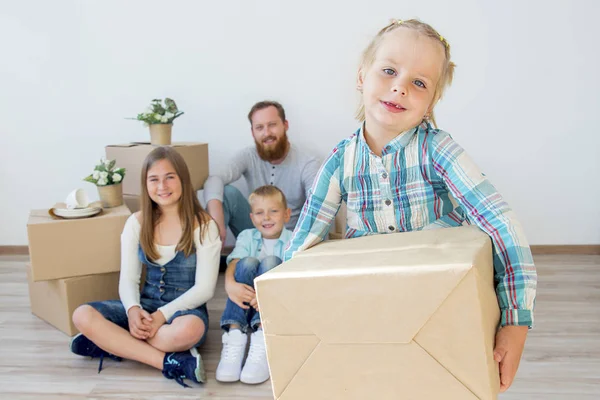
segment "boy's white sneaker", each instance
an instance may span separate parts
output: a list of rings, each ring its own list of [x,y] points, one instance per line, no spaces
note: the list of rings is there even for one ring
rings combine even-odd
[[[241,373],[241,382],[248,384],[258,384],[264,382],[269,379],[270,375],[267,358],[264,336],[262,329],[260,329],[253,333],[252,332],[249,352],[245,364]]]
[[[221,382],[237,382],[240,378],[241,370],[247,342],[247,336],[238,329],[232,329],[228,332],[224,332],[222,338],[222,346],[221,358],[216,370],[216,379]]]

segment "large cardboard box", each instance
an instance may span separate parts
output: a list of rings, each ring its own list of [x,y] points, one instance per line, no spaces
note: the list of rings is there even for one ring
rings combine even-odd
[[[127,205],[132,214],[140,210],[141,208],[140,200],[140,196],[134,195],[123,195],[125,205]]]
[[[499,372],[493,357],[493,347],[500,314],[494,289],[491,240],[474,226],[416,232],[386,234],[321,243],[255,279],[255,284],[266,343],[274,397],[282,400],[303,399],[426,399],[439,400],[496,399],[499,388]]]
[[[48,210],[31,210],[27,225],[29,244],[29,250],[32,267],[32,281],[39,281],[119,271],[121,258],[120,245],[120,239],[123,228],[127,219],[131,213],[126,205],[112,208],[106,208],[98,215],[92,217],[79,219],[61,219],[51,216]]]
[[[119,299],[118,288],[119,272],[101,274],[39,282],[33,282],[31,272],[31,266],[27,264],[27,273],[29,288],[29,294],[32,313],[62,331],[71,336],[75,335],[78,331],[72,321],[72,314],[77,307],[88,302]]]
[[[117,167],[121,168],[126,168],[126,176],[123,181],[123,193],[129,195],[141,195],[141,173],[144,160],[149,153],[157,147],[148,143],[126,143],[106,146],[106,158],[111,160],[115,159]],[[202,143],[182,142],[171,145],[184,159],[190,172],[193,187],[196,190],[201,190],[209,174],[208,143]]]

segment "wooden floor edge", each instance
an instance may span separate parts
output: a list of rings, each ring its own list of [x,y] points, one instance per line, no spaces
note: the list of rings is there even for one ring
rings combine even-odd
[[[534,255],[555,255],[562,254],[585,255],[600,255],[600,244],[596,244],[594,245],[531,245],[531,250]]]
[[[554,255],[563,254],[586,255],[600,255],[600,244],[594,245],[531,245],[531,250],[534,255]],[[27,245],[10,245],[8,246],[0,245],[0,255],[29,255],[29,250]],[[227,249],[223,252],[224,256],[230,253],[232,249]]]
[[[29,254],[29,250],[27,245],[0,245],[0,255],[27,255]]]

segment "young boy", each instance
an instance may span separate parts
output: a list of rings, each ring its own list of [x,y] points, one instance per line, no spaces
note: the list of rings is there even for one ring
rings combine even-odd
[[[263,333],[254,288],[254,279],[278,265],[282,262],[284,251],[291,237],[291,231],[285,229],[285,224],[289,221],[291,212],[284,195],[277,187],[268,185],[257,188],[249,197],[251,212],[250,217],[255,228],[242,231],[238,236],[234,250],[227,258],[228,266],[225,275],[225,287],[228,297],[225,309],[221,321],[221,327],[224,331],[222,338],[223,347],[219,364],[216,371],[216,380],[223,382],[234,382],[239,380],[248,384],[258,384],[270,379]],[[242,366],[247,340],[246,332],[250,326],[252,332],[249,353],[242,370]]]

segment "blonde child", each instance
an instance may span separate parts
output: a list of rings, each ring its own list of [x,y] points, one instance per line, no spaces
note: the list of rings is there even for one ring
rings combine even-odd
[[[501,391],[505,391],[511,384],[517,371],[528,330],[533,324],[533,312],[537,278],[530,249],[521,227],[512,210],[467,154],[448,133],[435,128],[434,107],[452,80],[455,66],[450,57],[450,46],[447,40],[429,25],[417,20],[394,21],[380,30],[365,50],[358,73],[357,88],[362,94],[357,116],[361,124],[357,132],[337,145],[322,166],[305,204],[285,256],[285,260],[323,240],[343,200],[347,203],[347,238],[376,234],[393,233],[474,224],[489,235],[494,247],[494,263],[497,295],[501,312],[500,328],[497,334],[493,358],[500,363]]]
[[[225,309],[221,319],[221,326],[224,331],[222,338],[223,347],[220,361],[216,371],[216,379],[222,382],[232,382],[240,380],[248,384],[257,384],[266,381],[269,377],[264,338],[254,290],[254,279],[282,263],[283,253],[291,237],[291,232],[284,227],[289,220],[291,212],[283,192],[275,186],[267,185],[258,188],[250,195],[249,200],[251,210],[250,217],[255,228],[242,231],[238,237],[234,249],[227,259],[228,267],[226,273],[225,286],[228,297]],[[252,331],[248,356],[242,368],[247,339],[246,334],[249,328]]]
[[[203,209],[197,200],[188,169],[181,155],[169,147],[159,147],[151,152],[144,161],[141,177],[142,191],[140,211],[130,216],[126,223],[121,236],[121,270],[119,286],[120,300],[93,302],[79,307],[73,314],[73,321],[81,333],[73,338],[70,347],[72,352],[80,356],[100,357],[100,370],[105,356],[117,359],[125,358],[141,362],[161,370],[166,378],[175,380],[186,388],[185,378],[198,383],[205,383],[206,377],[202,360],[196,348],[204,342],[209,324],[206,302],[213,297],[218,275],[221,242],[217,225]],[[146,278],[140,294],[141,265],[146,264]]]

